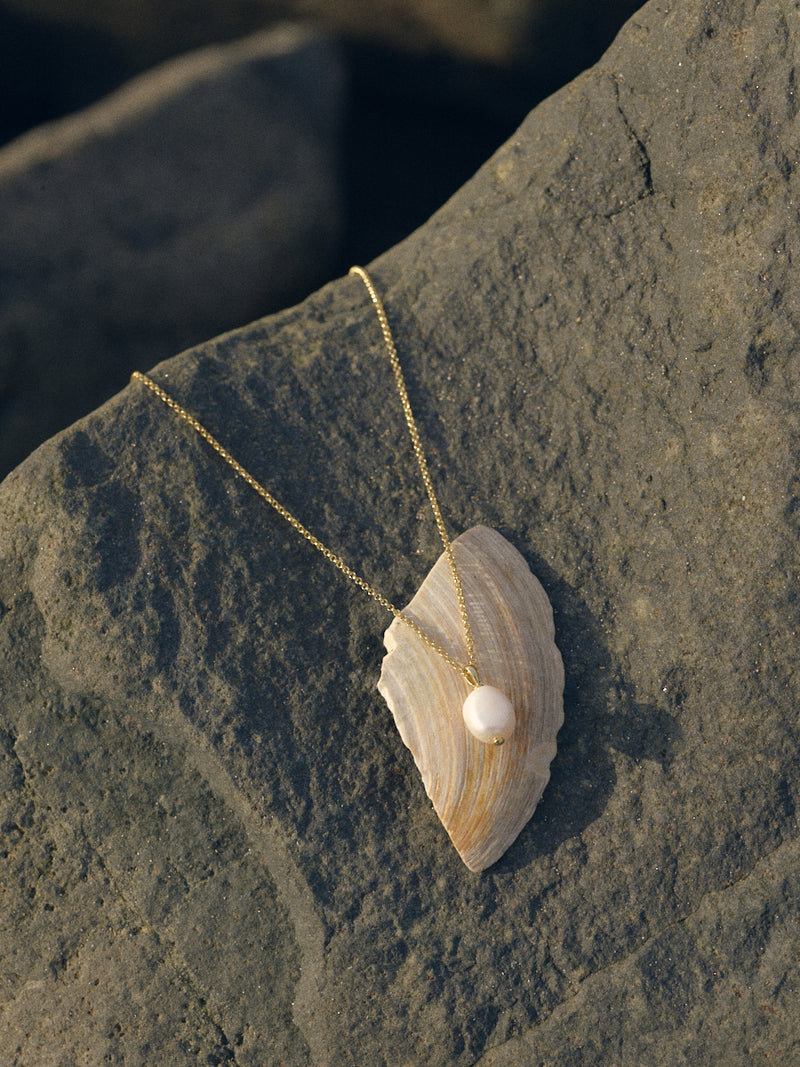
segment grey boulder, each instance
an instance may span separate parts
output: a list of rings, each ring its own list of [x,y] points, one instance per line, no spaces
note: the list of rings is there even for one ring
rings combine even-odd
[[[70,118],[38,128],[0,151],[0,471],[4,475],[46,438],[99,405],[123,385],[134,367],[144,368],[191,345],[301,297],[322,281],[338,247],[342,224],[338,173],[343,74],[336,48],[316,31],[286,25],[233,44],[186,55],[138,78],[108,98]]]
[[[540,75],[542,66],[557,69],[592,51],[598,37],[607,37],[636,6],[634,0],[609,0],[601,6],[589,0],[506,0],[502,3],[486,3],[481,0],[259,0],[233,3],[229,0],[163,0],[143,5],[139,0],[96,0],[91,4],[65,6],[61,0],[4,0],[4,6],[23,16],[30,27],[42,26],[86,34],[89,40],[113,49],[133,64],[145,65],[197,46],[246,34],[280,18],[310,19],[350,38],[376,42],[411,52],[471,58],[497,66],[531,64]]]
[[[534,111],[518,132],[431,221],[372,265],[395,331],[444,512],[454,532],[481,522],[496,526],[525,556],[551,596],[566,671],[565,716],[550,784],[534,817],[502,860],[478,877],[460,865],[375,690],[386,618],[276,516],[185,426],[138,384],[35,452],[0,489],[2,708],[4,1059],[24,1063],[119,1060],[129,1063],[545,1065],[794,1063],[800,1053],[798,765],[798,226],[797,9],[785,0],[717,4],[681,0],[644,6],[600,63]],[[163,363],[153,374],[298,516],[399,603],[407,602],[438,554],[372,310],[358,281],[342,278],[295,307]]]

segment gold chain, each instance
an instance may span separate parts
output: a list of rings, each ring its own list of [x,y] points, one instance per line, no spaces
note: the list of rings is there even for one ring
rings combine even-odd
[[[360,267],[354,267],[349,271],[363,280],[377,313],[421,475],[432,507],[437,527],[450,566],[462,620],[469,660],[468,665],[461,664],[409,616],[394,605],[317,538],[236,460],[204,426],[153,380],[139,371],[133,372],[131,379],[143,383],[180,418],[186,422],[233,470],[306,540],[347,577],[394,616],[411,628],[418,637],[464,677],[471,689],[479,685],[473,638],[461,582],[456,567],[452,545],[445,528],[410,404],[402,371],[384,307],[367,273]]]

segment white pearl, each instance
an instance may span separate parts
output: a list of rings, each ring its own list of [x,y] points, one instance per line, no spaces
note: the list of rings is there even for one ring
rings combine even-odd
[[[515,712],[509,699],[495,687],[483,685],[472,690],[464,702],[462,712],[465,724],[470,733],[480,741],[487,743],[501,744],[513,734],[516,723]]]

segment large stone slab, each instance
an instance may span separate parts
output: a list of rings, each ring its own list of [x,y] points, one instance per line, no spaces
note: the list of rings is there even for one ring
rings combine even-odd
[[[189,54],[145,75],[89,109],[35,130],[0,151],[0,473],[4,475],[44,439],[93,409],[121,387],[134,367],[143,367],[306,294],[326,277],[342,231],[339,166],[342,72],[337,51],[328,39],[305,28],[285,26],[230,45]]]
[[[782,0],[716,5],[678,0],[645,6],[598,65],[539,108],[481,172],[424,227],[373,265],[398,341],[444,511],[453,530],[493,523],[523,552],[552,598],[567,680],[564,722],[551,782],[533,820],[501,862],[475,877],[450,847],[376,690],[385,620],[139,385],[38,450],[0,489],[3,734],[3,1057],[33,1064],[71,1056],[81,1062],[498,1065],[793,1062],[800,1048],[797,1013],[800,870],[797,826],[798,380],[796,6]],[[163,363],[154,373],[285,503],[397,601],[406,601],[438,553],[371,308],[357,279],[341,279],[294,308]]]

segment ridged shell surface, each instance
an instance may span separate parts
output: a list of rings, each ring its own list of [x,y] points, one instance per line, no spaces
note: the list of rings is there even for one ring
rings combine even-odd
[[[496,531],[480,525],[469,530],[452,542],[474,638],[481,683],[499,688],[513,703],[517,719],[514,735],[501,746],[479,742],[465,729],[462,705],[470,691],[465,679],[400,620],[395,619],[385,633],[386,653],[378,688],[391,710],[400,735],[412,753],[432,804],[466,866],[475,872],[487,868],[505,853],[532,815],[548,781],[550,763],[556,752],[556,735],[563,722],[563,662],[554,642],[553,612],[545,592],[518,551]],[[441,555],[405,612],[461,663],[468,661],[462,622],[447,556]]]

